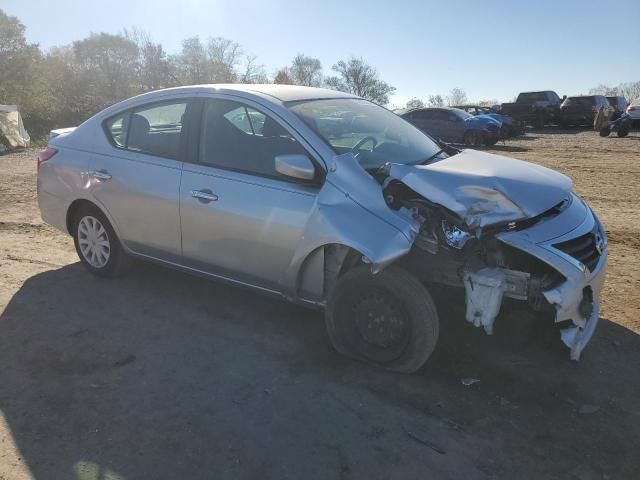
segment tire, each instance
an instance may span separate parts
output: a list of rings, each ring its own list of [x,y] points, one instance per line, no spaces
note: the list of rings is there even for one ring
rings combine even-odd
[[[629,127],[625,125],[624,125],[620,127],[617,132],[617,136],[623,138],[621,137],[626,137],[629,133]]]
[[[602,127],[604,128],[600,129],[599,134],[601,137],[608,137],[610,133],[610,128],[608,127]],[[619,136],[619,131],[618,134]]]
[[[483,142],[483,137],[481,133],[477,131],[469,131],[464,134],[464,142],[467,147],[478,147],[482,146]]]
[[[112,226],[104,214],[96,207],[91,205],[81,206],[75,215],[73,225],[73,234],[76,251],[82,263],[89,272],[98,276],[111,278],[121,275],[128,263],[128,259]]]
[[[486,137],[483,142],[485,146],[489,146],[488,147],[495,145],[498,141],[500,139],[496,138],[490,138]]]
[[[385,369],[405,373],[413,373],[422,367],[434,350],[439,334],[439,320],[435,305],[429,293],[421,283],[404,269],[394,266],[390,266],[374,276],[367,267],[357,267],[340,276],[329,296],[325,313],[327,331],[334,348],[340,353]]]

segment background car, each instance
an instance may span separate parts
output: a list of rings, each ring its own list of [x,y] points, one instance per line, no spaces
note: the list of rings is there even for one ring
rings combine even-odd
[[[485,115],[495,119],[501,122],[501,138],[510,138],[515,137],[524,133],[524,122],[520,121],[516,122],[511,116],[499,113],[499,107],[497,111],[490,107],[478,105],[462,105],[453,107],[464,111],[474,116],[478,116]]]
[[[601,95],[592,95],[588,96],[572,96],[565,99],[560,108],[560,123],[562,127],[573,126],[592,126],[596,115],[601,107],[603,108],[605,116],[613,114],[614,110],[607,98]]]
[[[559,117],[561,101],[563,101],[555,91],[538,91],[534,92],[521,92],[514,103],[503,103],[501,106],[501,113],[505,115],[510,115],[515,119],[531,125],[537,128],[541,128],[548,124],[556,123]]]
[[[625,112],[629,104],[625,97],[621,96],[606,96],[607,100],[614,109],[614,112],[612,116],[611,121],[616,119]]]
[[[399,112],[400,116],[427,134],[443,141],[453,143],[463,143],[469,146],[494,145],[500,138],[501,122],[486,115],[474,116],[457,108],[425,108]]]
[[[637,127],[640,123],[640,101],[636,99],[636,101],[628,106],[626,111],[631,117],[633,121],[634,126]]]

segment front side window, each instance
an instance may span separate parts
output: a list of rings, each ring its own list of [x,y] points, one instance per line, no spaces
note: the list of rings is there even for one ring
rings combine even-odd
[[[366,100],[354,98],[339,98],[337,99],[307,100],[287,103],[287,107],[313,130],[338,154],[353,152],[361,165],[366,169],[378,169],[388,162],[405,164],[418,163],[425,160],[438,152],[440,148],[433,140],[408,122],[386,109]]]
[[[126,145],[129,150],[141,152],[169,158],[177,158],[179,154],[183,130],[183,124],[186,116],[187,102],[166,103],[149,107],[142,107],[135,110],[131,114],[128,137]]]
[[[217,167],[266,176],[280,177],[275,168],[275,157],[279,155],[292,154],[306,154],[305,149],[278,123],[274,119],[255,109],[235,101],[216,99],[209,99],[205,104],[203,115],[200,146],[200,161]]]

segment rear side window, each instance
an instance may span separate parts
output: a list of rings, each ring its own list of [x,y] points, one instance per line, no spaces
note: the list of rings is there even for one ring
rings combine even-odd
[[[284,154],[306,154],[304,148],[279,124],[272,118],[253,108],[234,101],[218,99],[211,99],[206,102],[203,114],[200,150],[200,162],[219,167],[264,176],[279,176],[275,169],[275,157]]]
[[[130,150],[171,158],[177,158],[179,153],[182,140],[183,124],[186,117],[187,101],[168,103],[140,108],[133,111],[130,118],[126,147]]]
[[[129,117],[129,112],[113,117],[105,123],[107,134],[114,145],[118,147],[125,147],[126,143]]]

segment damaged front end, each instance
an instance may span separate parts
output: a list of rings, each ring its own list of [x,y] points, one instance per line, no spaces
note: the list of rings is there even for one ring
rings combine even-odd
[[[422,281],[432,284],[463,288],[466,300],[466,319],[490,334],[505,299],[513,299],[536,311],[549,312],[561,326],[561,339],[570,349],[572,359],[577,360],[594,332],[598,319],[600,294],[604,281],[606,265],[606,235],[596,216],[571,190],[571,181],[563,175],[532,164],[467,150],[453,157],[425,166],[388,164],[378,175],[388,207],[419,224],[420,228],[410,252],[399,261]]]

